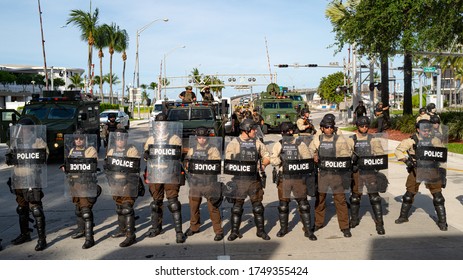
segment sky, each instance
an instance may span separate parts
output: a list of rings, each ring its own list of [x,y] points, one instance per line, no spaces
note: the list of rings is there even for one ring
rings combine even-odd
[[[132,85],[134,81],[137,31],[154,20],[160,19],[141,32],[139,38],[139,73],[140,85],[158,81],[163,59],[167,77],[189,76],[193,68],[198,68],[201,74],[209,75],[256,75],[257,83],[268,84],[270,73],[277,75],[276,81],[279,85],[294,88],[317,88],[322,77],[342,70],[331,68],[275,68],[275,64],[309,64],[328,65],[334,61],[341,65],[348,55],[347,47],[335,56],[334,37],[331,24],[324,14],[329,0],[199,0],[195,1],[173,0],[166,1],[154,0],[65,0],[41,0],[42,15],[47,66],[82,68],[87,72],[87,43],[81,40],[79,28],[72,25],[64,26],[72,9],[88,10],[99,8],[99,24],[114,23],[127,31],[129,38],[128,56],[125,76],[126,84]],[[38,2],[29,0],[3,0],[0,13],[3,23],[0,51],[0,64],[13,64],[43,66],[43,59]],[[119,53],[113,55],[113,72],[122,80],[122,59]],[[109,55],[106,49],[103,61],[103,74],[109,73]],[[228,87],[224,91],[224,96],[249,93]],[[95,75],[99,74],[98,53],[94,51]],[[177,96],[181,89],[168,91],[168,97]],[[252,92],[260,92],[266,88],[261,86],[254,86]],[[112,86],[114,91],[121,91],[122,84]],[[167,18],[167,23],[161,20]]]

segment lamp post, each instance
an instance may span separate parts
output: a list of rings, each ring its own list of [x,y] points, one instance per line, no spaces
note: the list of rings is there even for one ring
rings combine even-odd
[[[153,24],[158,21],[163,20],[161,21],[167,22],[168,20],[167,18],[163,19],[159,19],[161,18],[154,20],[137,30],[136,35],[136,56],[134,76],[133,81],[134,86],[135,84],[135,77],[136,79],[136,83],[138,89],[140,85],[139,80],[139,38],[141,33],[148,28]]]
[[[344,106],[347,107],[347,95],[348,87],[346,86],[338,86],[336,89],[336,93],[338,94],[342,92],[343,94],[344,92]],[[341,115],[341,119],[342,119],[344,124],[347,124],[348,122],[347,108],[346,107],[346,112],[343,112],[340,108]]]
[[[164,74],[164,78],[162,82],[165,83],[167,82],[166,67],[166,57],[173,52],[178,49],[182,48],[186,48],[185,44],[180,46],[178,46],[172,49],[164,55],[163,60]],[[164,87],[164,99],[166,96],[166,87]]]

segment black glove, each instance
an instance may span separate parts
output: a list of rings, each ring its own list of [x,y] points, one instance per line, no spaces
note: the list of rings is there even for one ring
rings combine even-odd
[[[357,165],[352,165],[352,172],[355,173],[359,171],[359,169]]]
[[[144,160],[148,160],[149,156],[149,151],[147,150],[145,151],[144,152],[143,156]]]
[[[10,151],[9,153],[6,153],[5,156],[5,163],[10,166],[13,165],[13,155]]]
[[[414,168],[414,164],[412,160],[411,159],[407,159],[405,162],[407,171],[409,173],[413,172]]]

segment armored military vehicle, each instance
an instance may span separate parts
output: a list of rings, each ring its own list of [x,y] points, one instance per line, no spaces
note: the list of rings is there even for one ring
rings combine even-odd
[[[267,87],[265,92],[260,93],[259,97],[255,100],[253,106],[264,119],[264,124],[261,130],[265,133],[268,133],[269,130],[277,130],[282,122],[290,122],[295,123],[297,119],[297,113],[293,105],[292,99],[285,97],[280,91],[280,87],[275,83],[270,83]]]
[[[100,101],[89,98],[77,91],[43,91],[43,98],[38,94],[33,94],[31,101],[26,104],[21,113],[19,119],[13,121],[13,123],[20,119],[29,118],[37,124],[47,126],[47,143],[51,155],[63,156],[64,135],[73,133],[76,129],[81,128],[90,134],[97,134],[97,137],[100,138],[99,128],[100,124],[99,113],[99,105]],[[102,143],[99,138],[97,143]]]

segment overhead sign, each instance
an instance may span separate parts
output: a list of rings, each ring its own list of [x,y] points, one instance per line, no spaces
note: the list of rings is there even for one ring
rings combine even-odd
[[[423,70],[425,73],[432,73],[436,71],[436,67],[424,67]]]

